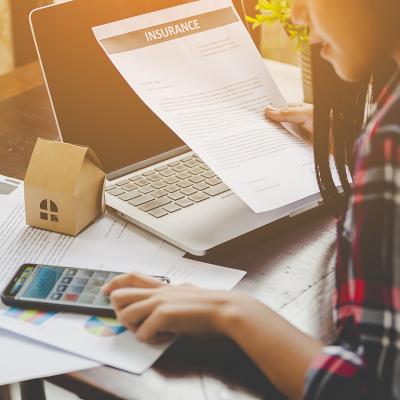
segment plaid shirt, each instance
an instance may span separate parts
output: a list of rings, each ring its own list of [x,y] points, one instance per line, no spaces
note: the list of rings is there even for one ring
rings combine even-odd
[[[338,335],[335,343],[324,348],[313,361],[306,378],[305,399],[310,400],[320,399],[325,400],[400,399],[400,191],[400,71],[383,93],[377,105],[377,111],[366,127],[365,131],[356,144],[356,164],[353,182],[354,188],[345,217],[338,222],[338,251],[336,267],[335,316]]]

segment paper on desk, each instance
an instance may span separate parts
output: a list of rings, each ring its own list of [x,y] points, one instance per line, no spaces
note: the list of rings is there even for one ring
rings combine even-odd
[[[0,358],[0,386],[35,379],[69,373],[75,371],[83,370],[97,367],[101,364],[83,358],[37,342],[13,333],[6,330],[0,329],[0,350],[2,355]]]
[[[25,222],[24,205],[22,196],[23,190],[23,185],[7,198],[3,200],[0,215],[0,281],[14,272],[15,264],[21,265],[28,262],[35,262],[53,265],[61,265],[67,262],[76,266],[95,268],[100,267],[114,269],[118,266],[133,270],[137,264],[149,265],[158,262],[158,258],[167,253],[172,263],[183,256],[184,252],[166,243],[152,235],[117,217],[106,214],[76,238],[52,232],[26,226]]]
[[[112,62],[131,87],[142,99],[188,146],[192,148],[243,201],[256,212],[264,212],[279,208],[319,193],[315,177],[313,156],[310,148],[279,125],[267,121],[263,113],[267,105],[286,106],[285,102],[261,58],[244,25],[241,21],[230,0],[200,0],[194,2],[99,26],[93,28],[94,35]]]
[[[120,223],[115,224],[102,222],[81,236],[74,238],[30,228],[25,226],[21,195],[18,190],[11,203],[5,203],[1,210],[8,209],[8,213],[3,211],[0,215],[0,290],[4,287],[20,265],[25,262],[33,262],[58,265],[86,267],[123,272],[135,270],[147,274],[168,276],[172,283],[190,282],[205,287],[219,289],[231,289],[241,280],[245,272],[197,262],[182,258],[182,252],[151,236],[146,239],[146,235],[132,227],[121,229]],[[153,364],[156,360],[167,348],[169,344],[153,346],[138,342],[133,334],[124,330],[119,326],[109,326],[110,322],[102,319],[64,313],[49,314],[33,323],[25,322],[18,312],[12,312],[4,307],[0,307],[0,327],[27,337],[90,359],[135,373],[141,373]],[[111,330],[115,332],[114,336],[107,336]]]
[[[0,386],[17,382],[67,373],[74,371],[92,368],[100,365],[97,363],[77,356],[28,339],[2,329],[0,329],[0,348],[1,352],[0,363]],[[4,176],[0,176],[0,220],[4,220],[9,213],[11,208],[16,201],[22,201],[22,191],[17,189],[22,183],[19,181]]]

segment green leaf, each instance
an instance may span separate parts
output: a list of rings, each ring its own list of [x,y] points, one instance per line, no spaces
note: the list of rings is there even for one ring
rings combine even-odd
[[[258,0],[255,10],[261,12],[256,14],[255,18],[251,17],[246,17],[247,20],[252,23],[253,29],[257,28],[264,24],[280,23],[291,39],[297,41],[297,46],[301,47],[309,42],[309,29],[305,26],[293,24],[291,17],[291,12],[292,0]]]

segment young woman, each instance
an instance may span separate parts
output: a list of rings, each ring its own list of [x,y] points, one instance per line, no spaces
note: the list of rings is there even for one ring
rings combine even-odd
[[[338,216],[338,239],[336,307],[338,335],[336,343],[328,346],[302,333],[251,296],[237,292],[210,291],[187,285],[175,286],[163,285],[149,278],[134,274],[118,277],[105,288],[111,296],[119,321],[136,332],[138,339],[151,342],[160,333],[198,335],[216,333],[228,336],[236,342],[282,392],[291,398],[322,399],[400,399],[400,103],[400,0],[294,0],[293,15],[295,22],[310,25],[312,41],[322,43],[322,56],[332,64],[338,75],[346,81],[365,82],[385,59],[395,60],[397,71],[377,102],[375,114],[366,125],[355,147],[355,164],[348,149],[354,140],[354,130],[363,113],[362,93],[363,85],[348,84],[348,96],[336,97],[336,107],[332,107],[332,99],[323,96],[315,99],[314,124],[312,107],[300,106],[285,110],[267,109],[267,117],[277,121],[294,121],[309,129],[314,125],[314,143],[317,174],[323,196]],[[341,206],[328,166],[329,153],[333,150],[337,161],[337,166],[344,188],[352,193],[346,206]],[[353,171],[353,188],[346,182],[346,163]],[[335,97],[335,85],[326,80],[327,89]]]

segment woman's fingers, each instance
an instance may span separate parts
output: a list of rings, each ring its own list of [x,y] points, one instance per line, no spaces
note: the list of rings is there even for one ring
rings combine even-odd
[[[141,288],[157,288],[165,285],[158,280],[154,278],[137,273],[131,273],[129,274],[119,275],[110,282],[103,287],[103,293],[107,295],[108,294],[117,289],[130,287]]]
[[[173,316],[172,309],[168,307],[160,307],[162,306],[156,308],[154,312],[149,315],[138,328],[136,331],[136,335],[138,339],[142,341],[147,342],[157,341],[158,336],[161,334],[171,333],[169,329],[172,323]]]
[[[119,311],[117,311],[117,318],[120,323],[125,326],[129,328],[133,327],[140,323],[148,317],[156,308],[159,304],[158,299],[153,297],[142,301],[131,304]]]
[[[270,106],[266,108],[265,113],[267,117],[276,122],[286,122],[298,124],[303,124],[310,120],[313,116],[313,106],[309,104],[292,104],[288,106],[290,107],[280,109]]]
[[[131,304],[139,302],[147,299],[153,296],[155,292],[155,289],[150,289],[134,288],[136,289],[128,288],[121,288],[113,291],[110,296],[111,302],[116,312],[117,312]]]

